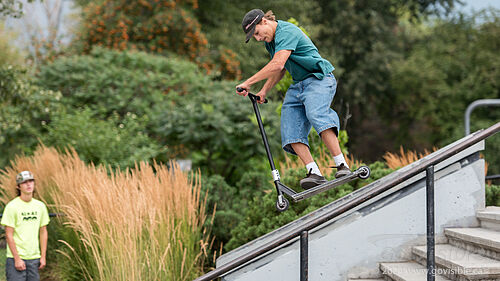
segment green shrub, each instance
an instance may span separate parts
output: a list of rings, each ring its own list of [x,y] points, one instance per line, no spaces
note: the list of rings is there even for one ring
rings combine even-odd
[[[217,174],[222,175],[228,183],[235,184],[246,172],[255,169],[251,164],[254,158],[265,160],[265,152],[252,106],[249,99],[236,95],[234,89],[235,83],[217,82],[212,84],[208,84],[203,92],[177,98],[173,103],[167,105],[157,114],[156,133],[170,148],[182,144],[195,165],[201,168],[204,173],[208,175]],[[281,151],[279,138],[279,116],[276,111],[276,104],[271,102],[260,107],[263,121],[272,151],[278,156],[276,152]]]
[[[143,128],[147,121],[147,116],[142,117],[138,117],[134,114],[129,114],[121,120],[118,116],[114,115],[106,120],[101,120],[95,117],[93,112],[87,108],[81,111],[75,111],[72,113],[62,113],[53,116],[52,122],[48,127],[48,133],[41,138],[46,145],[62,148],[73,147],[79,154],[82,160],[96,164],[101,164],[110,165],[113,167],[133,167],[136,162],[145,161],[149,161],[155,158],[164,151],[158,143],[143,132]]]
[[[500,206],[500,185],[486,185],[486,206]]]
[[[233,207],[236,200],[238,200],[236,188],[227,184],[224,179],[224,178],[219,175],[214,175],[210,177],[204,177],[202,180],[202,194],[207,194],[207,213],[212,214],[216,209],[213,225],[212,233],[218,241],[227,241],[230,236],[229,230],[233,228],[241,219],[241,214],[238,214]]]
[[[29,154],[33,152],[38,143],[38,139],[45,131],[45,125],[49,123],[51,114],[60,110],[60,104],[61,94],[56,91],[47,90],[34,85],[25,70],[9,66],[0,66],[0,167],[4,166],[17,154]]]
[[[47,144],[62,147],[72,145],[84,160],[124,167],[134,166],[134,161],[156,159],[164,162],[168,160],[164,144],[169,141],[162,138],[163,134],[158,135],[158,117],[177,100],[190,99],[190,95],[201,92],[209,81],[209,77],[201,73],[195,64],[174,56],[168,57],[151,55],[141,52],[120,52],[95,47],[89,55],[61,57],[49,64],[41,66],[36,78],[38,86],[62,92],[61,105],[65,108],[65,112],[55,117],[54,124],[50,125],[48,135],[42,138]]]
[[[228,242],[231,237],[231,230],[237,226],[244,217],[245,211],[248,207],[253,197],[262,197],[274,187],[269,177],[265,174],[259,171],[249,171],[244,174],[240,180],[235,186],[231,186],[219,175],[215,175],[202,178],[202,194],[207,194],[207,213],[212,214],[215,207],[216,209],[213,225],[212,233],[216,240],[215,246],[223,245]]]
[[[174,56],[168,58],[160,56],[151,55],[141,52],[125,52],[113,51],[101,48],[96,48],[88,55],[64,57],[58,58],[52,63],[40,67],[40,71],[37,76],[37,83],[42,87],[56,91],[60,91],[64,97],[62,101],[66,107],[77,108],[87,106],[104,118],[116,112],[123,117],[129,112],[139,115],[149,114],[153,109],[162,110],[169,101],[171,96],[198,92],[210,79],[206,76],[201,74],[196,65],[185,60],[179,59]]]
[[[479,99],[499,99],[500,63],[498,55],[498,47],[500,43],[500,19],[498,9],[490,12],[484,11],[468,16],[456,15],[444,21],[436,21],[413,45],[408,55],[392,63],[390,78],[387,83],[394,89],[385,95],[380,95],[380,113],[397,129],[394,133],[399,143],[405,143],[407,147],[423,147],[443,146],[464,136],[464,114],[468,105]],[[471,132],[494,125],[500,118],[500,111],[492,108],[483,107],[475,109],[471,117]],[[496,135],[486,139],[485,159],[490,163],[489,173],[494,174],[500,173],[500,136]]]

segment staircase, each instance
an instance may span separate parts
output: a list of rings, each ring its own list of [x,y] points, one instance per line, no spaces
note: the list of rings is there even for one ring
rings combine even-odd
[[[477,212],[476,216],[480,222],[480,227],[476,228],[446,228],[444,232],[448,243],[444,244],[437,244],[435,249],[436,271],[436,281],[452,280],[463,281],[474,280],[487,281],[500,280],[500,207],[488,207],[485,209]],[[390,262],[383,262],[379,263],[380,275],[384,278],[374,279],[347,279],[350,281],[377,281],[384,280],[407,281],[418,281],[427,280],[426,255],[426,246],[414,246],[412,249],[412,261]]]

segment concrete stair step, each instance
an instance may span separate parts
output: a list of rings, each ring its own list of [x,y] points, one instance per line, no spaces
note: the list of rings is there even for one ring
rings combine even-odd
[[[348,281],[386,281],[383,279],[348,279]]]
[[[491,229],[481,228],[449,228],[445,230],[445,234],[448,238],[450,244],[461,248],[474,253],[489,257],[495,259],[500,260],[500,232]]]
[[[380,269],[383,274],[388,277],[392,280],[399,281],[418,281],[427,280],[427,268],[415,262],[392,262],[390,263],[380,263]],[[441,275],[436,275],[435,281],[444,281],[451,280]]]
[[[476,217],[480,220],[481,224],[481,227],[495,230],[500,231],[500,207],[493,206],[489,206],[484,209],[479,211],[476,213]]]
[[[495,260],[481,255],[469,252],[461,248],[448,244],[437,244],[435,250],[435,258],[438,269],[437,273],[444,275],[453,280],[500,280],[500,261]],[[421,264],[426,264],[426,246],[418,246],[411,249],[417,261]]]

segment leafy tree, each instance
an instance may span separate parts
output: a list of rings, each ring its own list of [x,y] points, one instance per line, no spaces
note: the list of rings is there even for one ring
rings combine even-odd
[[[83,47],[85,51],[90,51],[92,47],[97,45],[124,51],[129,48],[158,53],[168,51],[187,56],[192,60],[203,58],[207,51],[207,40],[201,32],[199,24],[191,13],[191,9],[196,9],[198,5],[197,0],[179,0],[157,1],[150,0],[142,1],[108,0],[92,2],[85,6],[83,20],[85,29],[82,35]]]
[[[93,118],[106,120],[113,116],[118,115],[117,124],[129,114],[133,114],[145,120],[142,124],[144,133],[169,147],[168,154],[161,155],[160,159],[192,157],[196,167],[200,167],[209,174],[220,174],[228,177],[240,175],[249,167],[248,160],[258,155],[263,160],[265,155],[261,144],[261,140],[251,105],[248,100],[234,94],[234,82],[211,82],[208,76],[202,74],[195,64],[173,56],[169,58],[138,52],[123,52],[96,48],[89,55],[62,57],[47,65],[41,67],[37,79],[40,86],[59,91],[63,94],[62,103],[68,108],[79,111],[83,108],[90,108]],[[261,107],[265,114],[266,125],[273,124],[267,128],[275,150],[279,149],[279,124],[276,108],[271,105]]]
[[[28,154],[34,151],[38,142],[38,138],[46,131],[45,125],[49,123],[54,112],[58,112],[61,108],[59,102],[62,96],[60,92],[48,90],[34,85],[29,77],[24,70],[10,66],[0,66],[0,167],[6,166],[15,155],[24,153]]]
[[[23,2],[18,0],[2,0],[0,3],[0,16],[11,16],[17,18],[21,17],[23,14],[22,9],[23,11]],[[28,3],[34,2],[34,0],[27,0]]]
[[[381,98],[383,103],[392,103],[391,108],[386,108],[382,111],[387,119],[394,120],[400,129],[399,141],[416,144],[422,147],[442,146],[462,137],[464,133],[464,113],[468,105],[477,99],[500,98],[500,61],[497,54],[500,43],[500,22],[497,11],[490,14],[484,12],[471,17],[458,15],[444,21],[437,21],[425,36],[415,44],[407,59],[393,63],[390,83],[395,90]],[[474,111],[471,124],[472,129],[485,128],[500,120],[500,111],[489,108],[482,108]],[[492,170],[498,173],[500,160],[498,153],[498,136],[487,140],[486,158]],[[491,19],[478,24],[479,19],[484,20],[486,17]]]
[[[386,151],[398,147],[400,143],[393,144],[393,138],[388,132],[389,128],[379,117],[380,107],[391,108],[387,104],[381,103],[379,99],[392,91],[388,81],[391,74],[390,66],[393,62],[404,58],[406,48],[411,48],[411,38],[400,37],[406,32],[399,23],[401,19],[407,19],[411,22],[417,22],[430,14],[437,14],[449,12],[458,1],[452,0],[428,0],[424,1],[410,0],[356,1],[346,0],[334,1],[316,0],[317,5],[323,7],[311,17],[314,23],[320,27],[316,42],[321,54],[332,62],[336,68],[335,72],[338,82],[338,87],[335,108],[348,122],[344,122],[351,138],[350,146],[357,156],[367,160],[374,160]]]
[[[353,1],[349,0],[333,1],[315,0],[322,8],[317,16],[313,18],[315,23],[320,26],[318,44],[326,57],[330,58],[337,67],[337,73],[343,82],[339,87],[349,93],[351,100],[358,103],[369,102],[366,96],[373,96],[386,90],[382,85],[387,75],[388,70],[384,62],[390,61],[392,52],[401,53],[400,45],[392,43],[398,34],[398,26],[401,18],[405,17],[416,21],[424,15],[441,11],[448,12],[454,6],[455,0],[432,0],[420,1],[412,0],[402,1],[398,0],[368,1]]]
[[[141,1],[106,0],[98,2],[78,1],[78,4],[82,6],[84,11],[82,36],[74,43],[86,52],[90,51],[95,46],[102,46],[118,50],[137,50],[169,56],[171,52],[186,57],[195,62],[216,79],[239,79],[241,74],[240,65],[233,51],[223,46],[211,49],[198,21],[194,15],[195,11],[198,10],[198,0],[173,0],[163,1],[151,0]]]
[[[310,21],[306,15],[309,12],[317,8],[313,1],[303,1],[281,0],[270,1],[258,0],[250,2],[240,1],[210,0],[212,1],[199,1],[199,8],[195,10],[196,15],[201,25],[202,31],[206,34],[211,50],[223,47],[232,50],[235,54],[234,60],[239,62],[242,75],[242,78],[248,77],[256,72],[269,61],[269,56],[265,48],[262,43],[257,43],[252,40],[247,44],[244,43],[245,36],[242,30],[241,22],[245,13],[255,8],[260,8],[265,12],[272,9],[277,14],[277,18],[285,20],[294,17],[309,30],[314,28],[309,25]],[[235,76],[236,79],[241,78]]]

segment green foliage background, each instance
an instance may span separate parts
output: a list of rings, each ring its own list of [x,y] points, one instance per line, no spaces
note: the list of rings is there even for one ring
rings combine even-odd
[[[0,69],[0,166],[4,167],[12,159],[18,154],[33,152],[42,134],[46,132],[46,126],[50,121],[50,115],[61,110],[60,101],[62,97],[60,93],[36,86],[24,70],[11,66],[2,65]]]
[[[285,0],[248,2],[219,0],[201,1],[165,1],[181,5],[174,9],[185,11],[187,16],[173,19],[180,24],[186,19],[193,20],[200,48],[189,52],[189,46],[178,52],[173,45],[158,50],[160,36],[168,36],[173,43],[188,33],[183,31],[169,36],[166,31],[147,30],[128,35],[151,35],[152,39],[135,37],[115,48],[113,43],[92,41],[99,26],[90,27],[93,19],[102,19],[103,13],[93,18],[88,12],[75,39],[58,57],[51,57],[27,71],[17,58],[22,55],[12,50],[8,37],[0,36],[0,53],[0,106],[0,168],[7,166],[16,155],[32,153],[39,142],[62,149],[73,147],[85,161],[121,169],[133,166],[136,161],[157,161],[166,163],[172,159],[192,159],[194,169],[201,170],[203,192],[207,193],[207,209],[215,214],[213,225],[207,225],[215,237],[213,251],[218,253],[233,249],[360,188],[370,181],[357,181],[293,205],[288,212],[277,214],[274,209],[275,195],[262,142],[250,101],[233,93],[239,81],[223,80],[232,77],[248,78],[269,61],[269,55],[262,44],[252,40],[245,45],[240,19],[249,10],[257,7],[274,11],[278,19],[290,21],[300,26],[310,36],[322,55],[334,64],[338,87],[333,106],[341,118],[340,141],[344,152],[371,165],[373,181],[391,172],[379,158],[387,151],[396,151],[400,146],[419,151],[443,146],[463,136],[463,114],[468,104],[477,99],[500,98],[500,55],[500,14],[498,10],[483,11],[472,15],[450,13],[459,2],[454,0],[298,1]],[[281,149],[279,123],[281,102],[291,80],[288,74],[269,96],[270,103],[259,106],[276,164],[285,160]],[[484,154],[491,174],[500,174],[500,135],[487,139]],[[481,108],[474,111],[471,122],[472,131],[490,126],[500,120],[500,111],[492,108]],[[82,9],[98,13],[97,6],[112,2],[114,8],[128,5],[126,1],[110,0],[96,2],[81,0],[76,2]],[[286,185],[297,186],[304,173],[303,169],[289,169],[282,176]],[[498,205],[498,186],[490,185],[486,188],[488,205]],[[310,143],[314,156],[319,156],[322,144],[316,133],[311,132]],[[105,30],[116,30],[124,13],[117,13]],[[78,280],[80,275],[69,269],[72,275],[67,280]],[[135,51],[134,44],[140,44],[146,52]],[[160,18],[173,12],[162,8]],[[126,17],[134,18],[134,11],[127,11]],[[104,16],[114,17],[110,9]],[[141,2],[144,7],[154,0]],[[160,27],[153,19],[151,26]]]

